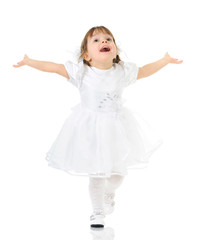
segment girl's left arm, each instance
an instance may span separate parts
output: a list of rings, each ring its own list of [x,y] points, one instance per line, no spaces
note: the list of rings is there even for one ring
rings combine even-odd
[[[147,77],[153,74],[162,68],[170,63],[180,64],[184,61],[182,60],[179,61],[178,59],[170,57],[170,56],[167,52],[163,58],[155,62],[145,65],[144,66],[139,68],[139,70],[137,78],[138,79]]]

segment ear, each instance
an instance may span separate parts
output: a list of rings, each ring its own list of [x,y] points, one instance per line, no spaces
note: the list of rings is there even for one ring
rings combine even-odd
[[[87,61],[89,62],[91,60],[87,53],[88,52],[84,53],[83,58]]]

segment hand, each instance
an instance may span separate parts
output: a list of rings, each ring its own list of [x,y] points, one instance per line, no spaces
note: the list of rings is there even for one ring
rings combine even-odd
[[[170,56],[167,51],[164,57],[168,62],[168,63],[172,63],[179,64],[183,62],[183,60],[181,60],[179,61],[178,59],[170,57]]]
[[[13,67],[20,67],[26,65],[27,65],[27,64],[29,60],[29,58],[25,53],[24,57],[25,58],[21,61],[16,64],[18,65],[13,65]]]

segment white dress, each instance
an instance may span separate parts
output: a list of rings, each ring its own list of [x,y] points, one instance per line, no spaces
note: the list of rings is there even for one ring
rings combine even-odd
[[[112,68],[105,70],[87,66],[81,62],[76,64],[70,61],[66,61],[65,66],[70,78],[68,81],[78,88],[81,98],[81,102],[72,108],[72,112],[65,121],[57,137],[46,155],[46,159],[49,166],[63,170],[73,175],[100,177],[109,177],[113,174],[118,174],[124,176],[128,174],[128,169],[137,168],[143,168],[147,166],[149,157],[164,141],[157,135],[152,127],[138,114],[123,106],[122,92],[124,88],[137,81],[138,68],[135,63],[121,61],[121,62],[113,64]]]

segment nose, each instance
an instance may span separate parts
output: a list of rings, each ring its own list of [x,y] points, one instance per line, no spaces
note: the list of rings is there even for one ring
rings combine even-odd
[[[102,40],[102,43],[107,43],[107,40]]]

